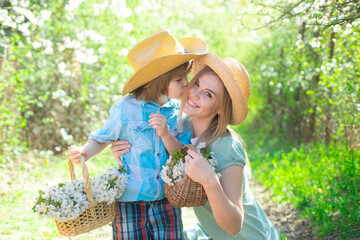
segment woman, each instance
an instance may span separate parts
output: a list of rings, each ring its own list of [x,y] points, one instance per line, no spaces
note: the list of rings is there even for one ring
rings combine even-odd
[[[185,171],[189,177],[203,185],[208,198],[207,204],[193,209],[201,225],[196,230],[186,233],[188,239],[209,238],[222,240],[227,239],[280,239],[275,228],[253,196],[249,187],[245,168],[246,162],[246,156],[239,137],[228,128],[229,124],[238,126],[247,116],[247,100],[250,95],[250,83],[248,74],[242,65],[236,60],[231,58],[221,59],[212,52],[194,61],[193,71],[195,74],[184,95],[182,105],[182,111],[191,117],[193,129],[193,138],[191,142],[195,145],[200,142],[204,142],[210,147],[218,162],[216,170],[223,176],[219,179],[211,169],[207,161],[197,152],[189,150],[186,158]],[[124,150],[125,145],[121,146],[122,142],[115,142],[112,147],[113,154],[117,157],[129,149]]]

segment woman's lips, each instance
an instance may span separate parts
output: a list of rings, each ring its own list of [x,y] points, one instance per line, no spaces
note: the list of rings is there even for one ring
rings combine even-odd
[[[187,102],[191,107],[195,108],[199,108],[199,106],[192,101],[191,101],[190,97]]]

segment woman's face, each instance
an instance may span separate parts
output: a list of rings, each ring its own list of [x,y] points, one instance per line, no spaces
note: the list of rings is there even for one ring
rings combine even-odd
[[[192,119],[211,120],[219,113],[220,103],[223,97],[224,86],[221,80],[216,74],[206,73],[197,80],[190,90],[188,98],[183,100],[186,101],[184,105],[183,110],[186,114],[192,116]]]

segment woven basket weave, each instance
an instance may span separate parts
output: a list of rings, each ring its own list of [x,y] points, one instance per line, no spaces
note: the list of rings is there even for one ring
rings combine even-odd
[[[176,183],[172,186],[171,186],[164,182],[164,188],[165,194],[170,203],[175,207],[195,207],[205,205],[207,198],[205,191],[203,187],[200,183],[195,182],[186,175],[180,182]]]
[[[56,225],[59,233],[64,236],[69,237],[76,236],[80,234],[85,233],[100,227],[112,221],[115,217],[115,203],[108,204],[105,202],[96,203],[93,198],[92,193],[91,184],[90,186],[88,171],[83,157],[80,158],[81,162],[82,172],[85,183],[85,189],[87,197],[91,205],[81,214],[75,219],[66,221],[61,221],[55,220]],[[76,179],[73,162],[68,158],[68,164],[70,176],[72,181]]]
[[[195,207],[205,205],[207,198],[204,188],[201,184],[194,181],[186,175],[180,182],[176,183],[172,186],[164,182],[164,188],[165,194],[170,203],[175,207]],[[189,149],[194,149],[193,145],[187,145],[183,147],[182,151],[185,152]]]

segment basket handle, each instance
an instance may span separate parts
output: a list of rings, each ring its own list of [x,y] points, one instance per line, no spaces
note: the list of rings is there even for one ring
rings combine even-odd
[[[86,164],[85,163],[85,157],[81,155],[80,157],[80,161],[82,169],[82,172],[83,178],[85,182],[85,188],[86,194],[88,199],[91,204],[91,205],[96,203],[93,197],[92,190],[89,179],[89,176]],[[74,169],[74,165],[72,161],[69,156],[70,155],[67,155],[68,159],[68,166],[71,179],[71,181],[76,180],[76,175]]]

